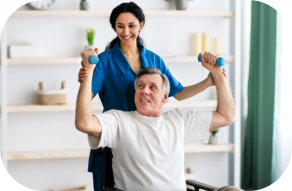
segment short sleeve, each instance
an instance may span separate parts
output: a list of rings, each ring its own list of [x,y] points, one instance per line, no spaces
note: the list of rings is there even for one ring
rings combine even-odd
[[[206,143],[208,142],[210,133],[209,130],[211,123],[213,112],[211,111],[198,111],[190,109],[185,109],[181,111],[183,116],[184,116],[185,122],[185,144],[198,143]]]
[[[99,61],[95,68],[94,69],[92,80],[92,91],[94,94],[94,96],[102,89],[105,77],[105,65],[104,58],[102,56],[98,55]]]
[[[92,149],[96,149],[100,147],[104,147],[107,146],[113,148],[115,148],[116,142],[117,133],[118,129],[118,118],[117,120],[118,115],[117,115],[115,110],[110,110],[110,111],[100,114],[96,115],[101,125],[102,131],[101,137],[100,139],[94,136],[90,135],[88,135],[88,141],[91,148]]]
[[[181,83],[172,75],[169,69],[165,64],[161,57],[158,56],[159,68],[161,72],[167,76],[170,84],[170,90],[169,97],[171,97],[175,95],[183,89],[183,87]]]

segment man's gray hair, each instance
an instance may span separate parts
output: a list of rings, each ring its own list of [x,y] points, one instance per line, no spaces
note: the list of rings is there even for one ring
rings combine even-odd
[[[137,85],[137,82],[141,76],[148,74],[156,74],[160,75],[163,81],[163,87],[164,91],[168,93],[169,95],[170,90],[170,86],[169,81],[166,75],[161,73],[161,72],[158,68],[152,67],[146,67],[139,71],[139,72],[135,80],[135,89]]]

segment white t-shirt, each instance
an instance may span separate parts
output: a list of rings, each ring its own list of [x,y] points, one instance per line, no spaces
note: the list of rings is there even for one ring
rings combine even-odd
[[[128,191],[158,191],[171,190],[175,191],[179,190],[186,191],[186,186],[184,174],[184,145],[197,142],[202,143],[206,143],[209,138],[209,129],[212,117],[212,112],[201,112],[188,109],[176,109],[162,114],[160,117],[149,117],[141,115],[137,111],[133,112],[127,112],[115,110],[111,110],[102,114],[97,115],[102,128],[102,135],[100,139],[90,135],[88,136],[89,144],[93,150],[99,147],[108,146],[112,148],[113,159],[112,163],[115,185],[116,188],[122,189]]]

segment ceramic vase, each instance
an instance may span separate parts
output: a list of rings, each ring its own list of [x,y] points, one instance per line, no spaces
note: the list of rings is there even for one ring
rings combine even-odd
[[[89,3],[86,1],[81,1],[80,4],[80,10],[89,10]]]
[[[175,5],[177,10],[186,10],[188,6],[188,1],[190,0],[175,0]]]

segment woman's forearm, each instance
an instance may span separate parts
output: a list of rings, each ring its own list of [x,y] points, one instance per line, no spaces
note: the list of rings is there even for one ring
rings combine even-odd
[[[204,80],[196,84],[184,87],[180,92],[173,96],[176,98],[176,99],[180,101],[183,100],[187,99],[196,95],[207,89],[207,88],[211,86],[208,84],[207,79]]]

